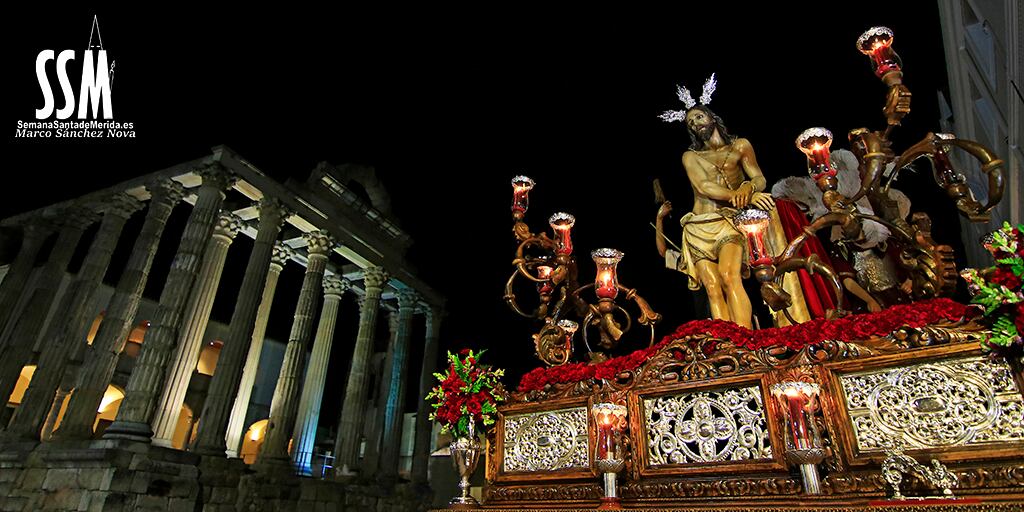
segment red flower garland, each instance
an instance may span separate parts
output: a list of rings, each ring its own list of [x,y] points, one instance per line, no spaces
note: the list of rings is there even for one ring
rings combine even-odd
[[[624,371],[635,369],[652,357],[663,347],[675,340],[689,336],[705,334],[711,337],[728,340],[737,346],[753,350],[774,346],[783,346],[795,350],[827,340],[850,341],[889,334],[904,326],[916,328],[942,321],[957,321],[973,314],[974,309],[945,298],[938,298],[905,305],[897,305],[878,312],[847,316],[836,320],[815,319],[801,324],[786,327],[751,330],[729,321],[717,320],[698,320],[685,323],[653,346],[597,364],[571,363],[561,366],[538,368],[527,373],[520,380],[518,391],[523,392],[543,389],[546,385],[578,382],[589,379],[609,379]]]

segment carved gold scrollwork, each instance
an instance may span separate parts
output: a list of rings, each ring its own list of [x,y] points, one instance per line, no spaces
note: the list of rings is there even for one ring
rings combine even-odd
[[[728,341],[701,335],[684,337],[667,344],[641,366],[632,370],[625,370],[602,384],[616,390],[623,390],[760,372],[855,359],[872,356],[904,352],[908,349],[950,344],[976,343],[984,337],[984,327],[972,322],[946,322],[920,328],[901,327],[888,335],[850,342],[827,340],[795,350],[782,346],[775,346],[752,350],[737,346]],[[553,384],[542,390],[512,394],[512,402],[532,402],[557,398],[586,396],[593,392],[598,383],[591,380],[577,383]]]

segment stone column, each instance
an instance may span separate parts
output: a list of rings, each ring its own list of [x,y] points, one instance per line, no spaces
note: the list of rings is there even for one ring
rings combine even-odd
[[[154,434],[153,444],[165,447],[172,447],[172,441],[191,378],[196,367],[203,345],[203,336],[206,331],[230,245],[243,225],[241,219],[229,212],[221,212],[212,236],[205,249],[200,270],[192,290],[188,308],[184,317],[186,321],[169,367],[165,385],[157,404],[154,417],[151,423]]]
[[[365,293],[363,306],[361,310],[359,327],[346,389],[335,450],[335,465],[339,470],[339,474],[351,474],[356,467],[361,433],[362,417],[365,405],[367,368],[372,350],[372,345],[376,324],[377,311],[383,287],[390,278],[383,267],[371,267],[364,270],[364,281]]]
[[[26,283],[31,275],[37,255],[46,238],[52,231],[52,226],[47,222],[39,218],[34,218],[25,226],[21,246],[0,286],[0,334],[4,331],[11,318],[14,309],[25,288]]]
[[[173,208],[184,196],[184,189],[179,183],[169,180],[161,180],[146,186],[152,195],[145,220],[134,246],[125,269],[120,278],[114,295],[108,304],[103,321],[91,347],[86,346],[84,339],[71,351],[80,358],[88,360],[78,372],[81,378],[70,400],[59,430],[53,434],[53,438],[90,438],[96,412],[105,390],[113,374],[117,358],[132,327],[132,322],[147,279],[149,270],[157,249],[162,231]]]
[[[314,232],[306,235],[308,256],[308,262],[284,358],[271,404],[267,433],[258,458],[258,464],[277,463],[289,460],[288,447],[290,437],[293,431],[296,416],[299,387],[303,374],[302,369],[305,350],[311,336],[318,304],[322,290],[323,277],[328,257],[334,243],[325,232]]]
[[[84,343],[92,320],[92,298],[108,268],[113,253],[127,220],[142,207],[142,203],[125,193],[117,193],[99,208],[103,213],[101,224],[78,273],[58,302],[58,314],[47,330],[43,340],[42,349],[35,373],[25,393],[21,404],[15,412],[7,431],[7,435],[27,439],[39,439],[41,429],[62,379],[69,356],[77,344]]]
[[[47,415],[40,434],[41,440],[46,441],[51,440],[56,421],[59,415],[60,409],[64,401],[70,393],[70,390],[60,386],[57,391],[51,405]]]
[[[389,336],[385,356],[380,365],[377,384],[377,391],[372,403],[375,413],[366,419],[368,428],[363,431],[368,432],[363,457],[360,468],[365,474],[375,474],[380,464],[381,445],[385,420],[384,415],[388,392],[389,378],[389,369],[394,358],[394,351],[399,329],[400,313],[396,310],[388,313]],[[369,410],[371,405],[369,400],[365,409]]]
[[[321,403],[340,302],[344,293],[350,286],[349,282],[334,276],[326,276],[323,282],[324,299],[308,369],[303,383],[294,430],[292,434],[293,443],[292,460],[296,468],[304,475],[311,475],[312,452],[315,445]]]
[[[77,208],[64,213],[63,225],[48,260],[24,309],[9,332],[0,360],[0,401],[6,402],[13,391],[23,367],[31,357],[33,347],[56,296],[67,267],[86,228],[96,220],[96,216],[90,211]]]
[[[273,248],[273,253],[262,296],[250,345],[242,373],[241,382],[229,418],[226,435],[227,453],[228,457],[236,458],[241,447],[242,438],[246,428],[245,422],[250,399],[257,373],[270,312],[280,274],[289,259],[294,256],[294,250],[279,241]]]
[[[412,316],[418,305],[419,296],[413,290],[403,289],[398,294],[399,313],[397,334],[395,338],[395,346],[391,363],[385,370],[385,379],[388,383],[384,411],[384,423],[381,454],[378,472],[380,479],[386,482],[392,482],[397,479],[400,455],[402,426],[403,422],[409,342],[412,329]]]
[[[275,242],[285,221],[291,215],[277,199],[264,197],[259,204],[259,226],[227,334],[201,415],[195,451],[202,454],[224,457],[226,448],[225,436],[229,413],[241,379],[242,365],[246,360],[255,328],[257,313],[266,283]]]
[[[419,396],[416,418],[416,423],[411,478],[414,484],[424,485],[428,484],[428,468],[430,455],[432,426],[429,416],[432,409],[431,404],[424,399],[437,382],[432,374],[437,370],[438,344],[442,311],[440,306],[431,306],[425,311],[426,329],[426,338],[419,385]]]
[[[149,423],[157,397],[163,383],[170,354],[179,338],[179,333],[184,321],[183,314],[202,259],[202,253],[211,235],[228,188],[233,184],[235,178],[221,168],[219,164],[204,168],[198,172],[203,181],[160,297],[155,317],[142,345],[140,354],[126,388],[125,394],[116,419],[106,430],[103,439],[122,439],[145,442],[149,442],[152,435]]]
[[[174,207],[183,198],[184,190],[180,183],[167,179],[146,186],[152,195],[142,228],[135,242],[124,272],[119,279],[116,290],[106,309],[106,313],[80,371],[80,378],[72,396],[60,427],[52,436],[56,439],[86,439],[92,437],[94,422],[98,407],[114,373],[118,357],[133,326],[135,316],[164,227]]]

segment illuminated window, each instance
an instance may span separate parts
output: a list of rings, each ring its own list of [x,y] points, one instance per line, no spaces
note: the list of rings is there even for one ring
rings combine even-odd
[[[24,394],[33,376],[36,366],[34,365],[26,365],[22,369],[15,387],[7,402],[12,405],[16,405],[20,404]]]
[[[247,465],[254,463],[260,448],[264,441],[269,420],[263,419],[253,423],[246,432],[243,438],[239,455]]]
[[[204,375],[212,376],[215,370],[219,357],[223,342],[219,340],[213,340],[204,345],[200,355],[196,370],[200,373]]]

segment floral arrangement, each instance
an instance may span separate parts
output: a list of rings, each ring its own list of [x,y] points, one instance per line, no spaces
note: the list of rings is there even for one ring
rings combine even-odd
[[[1022,279],[1024,272],[1024,226],[1013,227],[1008,223],[1004,223],[1003,227],[982,239],[982,244],[994,257],[996,265],[982,270],[967,268],[961,274],[968,284],[968,289],[972,296],[972,303],[983,308],[985,321],[990,326],[990,335],[982,345],[983,349],[1005,357],[1021,354],[1023,346],[1021,333],[1024,333],[1024,292],[1022,292]]]
[[[443,434],[450,432],[456,436],[470,436],[470,424],[482,423],[485,427],[494,424],[497,411],[497,403],[504,400],[505,391],[499,380],[504,374],[504,369],[493,369],[488,365],[479,364],[479,358],[486,350],[475,353],[471,350],[465,349],[456,354],[448,353],[449,367],[445,373],[434,373],[435,377],[440,381],[440,385],[433,388],[425,400],[434,400],[431,406],[435,409],[428,418],[441,424]]]
[[[729,341],[737,346],[753,350],[775,346],[782,346],[795,350],[827,340],[851,341],[890,334],[904,326],[916,328],[942,321],[958,321],[972,315],[971,308],[948,299],[938,298],[902,305],[896,305],[879,312],[853,315],[833,320],[815,319],[801,324],[783,327],[752,330],[731,322],[720,320],[698,320],[685,323],[655,345],[624,356],[609,359],[599,364],[571,363],[559,366],[534,369],[523,376],[517,388],[520,392],[540,390],[551,384],[571,383],[594,379],[611,379],[620,373],[638,368],[666,345],[678,339],[700,335]]]

